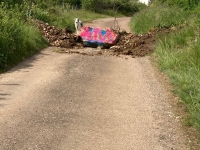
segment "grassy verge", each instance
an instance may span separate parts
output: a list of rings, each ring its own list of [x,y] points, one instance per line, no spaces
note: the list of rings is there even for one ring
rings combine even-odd
[[[199,30],[200,32],[199,23],[200,19],[198,15],[188,15],[192,12],[189,12],[179,9],[179,11],[172,7],[170,8],[166,6],[159,6],[157,7],[149,8],[138,14],[133,17],[131,22],[132,30],[137,33],[143,33],[147,32],[152,29],[161,28],[165,27],[169,28],[173,26],[181,26],[182,28],[173,32],[173,33],[159,37],[156,44],[155,53],[158,59],[159,68],[168,75],[174,88],[174,93],[178,95],[188,112],[188,117],[186,120],[187,125],[194,126],[198,130],[200,130],[200,79],[200,43]]]
[[[185,22],[185,18],[187,18],[188,14],[188,13],[176,7],[170,7],[162,6],[159,6],[155,7],[150,7],[134,15],[134,16],[131,21],[131,28],[133,32],[138,33],[145,33],[149,31],[150,30],[156,29],[163,28],[163,27],[168,28],[182,24]]]

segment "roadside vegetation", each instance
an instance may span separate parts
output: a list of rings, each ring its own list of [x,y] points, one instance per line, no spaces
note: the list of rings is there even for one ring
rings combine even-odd
[[[143,8],[145,6],[136,2],[137,0],[85,0],[21,0],[0,0],[0,72],[4,71],[28,57],[32,55],[42,49],[48,46],[48,44],[34,24],[34,20],[40,20],[45,22],[58,28],[68,28],[74,31],[74,18],[80,18],[84,22],[92,21],[92,20],[100,18],[109,17],[131,15]]]
[[[168,75],[174,88],[174,93],[178,94],[188,113],[188,118],[186,118],[186,124],[190,126],[196,127],[196,129],[200,131],[200,35],[199,37],[200,29],[200,2],[197,0],[155,0],[148,8],[144,10],[137,14],[132,18],[131,25],[133,32],[138,33],[145,33],[150,30],[161,29],[166,28],[171,29],[172,32],[166,35],[158,37],[155,52],[160,69]]]

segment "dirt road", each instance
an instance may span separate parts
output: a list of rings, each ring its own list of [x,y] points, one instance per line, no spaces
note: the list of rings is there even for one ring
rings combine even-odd
[[[106,56],[87,56],[75,54],[67,54],[55,53],[59,48],[51,47],[42,51],[38,54],[20,64],[6,73],[0,75],[0,150],[188,150],[187,139],[180,126],[181,126],[177,116],[173,113],[169,98],[163,85],[157,80],[150,62],[149,57],[143,57],[139,58]],[[100,20],[106,25],[108,20]],[[119,21],[121,25],[124,22]],[[127,21],[123,26],[127,25]]]
[[[117,26],[119,26],[121,31],[125,30],[127,32],[131,32],[130,26],[129,25],[131,18],[129,17],[125,17],[121,18],[117,18],[116,20],[118,21],[116,23],[115,19],[116,18],[110,18],[100,19],[96,20],[91,23],[87,23],[88,26],[99,27],[108,27],[117,28]]]

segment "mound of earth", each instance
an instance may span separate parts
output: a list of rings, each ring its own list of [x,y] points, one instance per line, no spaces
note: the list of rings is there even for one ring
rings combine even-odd
[[[65,48],[73,48],[77,47],[82,48],[81,40],[74,34],[72,33],[74,32],[67,28],[63,29],[58,29],[53,26],[51,26],[47,23],[45,23],[41,21],[37,20],[36,23],[37,27],[38,27],[42,34],[47,40],[51,46],[53,46]]]
[[[129,55],[133,57],[141,57],[145,56],[153,51],[154,49],[156,35],[160,33],[166,33],[170,32],[169,29],[164,29],[160,30],[156,30],[150,31],[148,33],[144,34],[138,34],[128,33],[124,31],[119,33],[120,37],[119,36],[119,41],[113,46],[108,49],[104,50],[99,50],[97,54],[104,54],[104,53],[117,56],[120,55]],[[76,36],[71,30],[67,28],[63,29],[58,29],[53,26],[51,26],[48,24],[41,21],[36,21],[37,27],[39,28],[43,35],[48,41],[51,46],[61,47],[62,48],[60,52],[75,53],[86,54],[88,53],[83,50],[84,46],[81,40],[81,38]]]
[[[124,54],[125,55],[131,55],[133,57],[142,57],[153,51],[155,43],[155,39],[154,36],[150,33],[142,35],[138,35],[130,33],[125,33],[121,35],[120,38],[119,42],[114,46],[113,46],[109,49],[113,50],[113,54],[116,55]]]

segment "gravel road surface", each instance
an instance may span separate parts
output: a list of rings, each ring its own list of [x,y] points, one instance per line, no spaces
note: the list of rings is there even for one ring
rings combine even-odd
[[[0,75],[0,150],[188,150],[186,134],[181,129],[181,124],[178,118],[173,112],[168,95],[164,86],[157,79],[155,73],[148,56],[139,58],[104,56],[89,56],[74,54],[63,54],[54,52],[59,48],[53,47],[49,47],[5,73]],[[103,26],[109,26],[113,18],[93,22]],[[125,29],[129,31],[128,24],[130,18],[124,18],[118,20]]]

